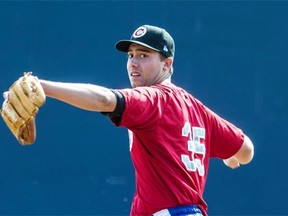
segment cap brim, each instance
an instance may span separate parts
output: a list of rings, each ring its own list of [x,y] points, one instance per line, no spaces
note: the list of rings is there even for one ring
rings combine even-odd
[[[119,51],[126,52],[127,52],[131,44],[134,43],[138,44],[153,50],[160,52],[160,50],[158,50],[144,43],[138,41],[132,40],[121,40],[116,43],[116,47]]]
[[[116,43],[116,47],[119,51],[126,52],[128,51],[129,47],[133,42],[134,41],[128,40],[121,40]]]

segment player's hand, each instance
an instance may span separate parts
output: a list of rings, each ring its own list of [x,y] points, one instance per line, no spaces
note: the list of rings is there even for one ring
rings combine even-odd
[[[225,165],[233,169],[238,168],[240,165],[236,157],[233,156],[227,159],[224,159],[223,161]]]
[[[8,101],[9,97],[9,91],[5,91],[3,94],[4,102],[6,103]]]
[[[5,91],[3,94],[3,98],[6,100],[8,100],[9,91]]]

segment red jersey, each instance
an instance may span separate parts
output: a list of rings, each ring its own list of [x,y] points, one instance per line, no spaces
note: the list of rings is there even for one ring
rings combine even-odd
[[[223,159],[233,156],[240,148],[243,142],[244,136],[242,131],[213,112],[184,90],[172,84],[160,84],[150,87],[139,87],[131,89],[125,89],[117,90],[124,96],[125,102],[125,106],[119,126],[127,127],[129,132],[130,150],[133,164],[135,168],[136,188],[130,214],[139,216],[150,215],[162,209],[190,204],[197,204],[206,216],[207,206],[203,198],[203,193],[206,180],[209,162],[209,157],[217,157]]]

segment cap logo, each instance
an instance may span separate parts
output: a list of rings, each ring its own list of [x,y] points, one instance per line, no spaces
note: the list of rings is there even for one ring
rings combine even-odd
[[[168,52],[168,50],[167,46],[164,46],[163,50],[166,52]]]
[[[142,26],[135,30],[134,34],[133,32],[133,37],[136,38],[142,37],[142,36],[146,34],[147,30],[147,28],[143,26]]]

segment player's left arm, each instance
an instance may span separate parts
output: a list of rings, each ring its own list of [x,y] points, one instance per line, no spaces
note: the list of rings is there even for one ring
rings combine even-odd
[[[64,102],[76,107],[83,109],[92,111],[107,112],[113,112],[117,104],[117,99],[115,95],[112,90],[105,87],[92,84],[78,83],[69,83],[50,81],[39,79],[40,82],[47,96]]]
[[[254,155],[254,146],[252,142],[248,136],[246,135],[244,135],[244,139],[243,143],[241,147],[237,152],[236,154],[231,157],[227,159],[223,160],[224,164],[233,169],[238,167],[243,164],[248,164],[253,159]]]

